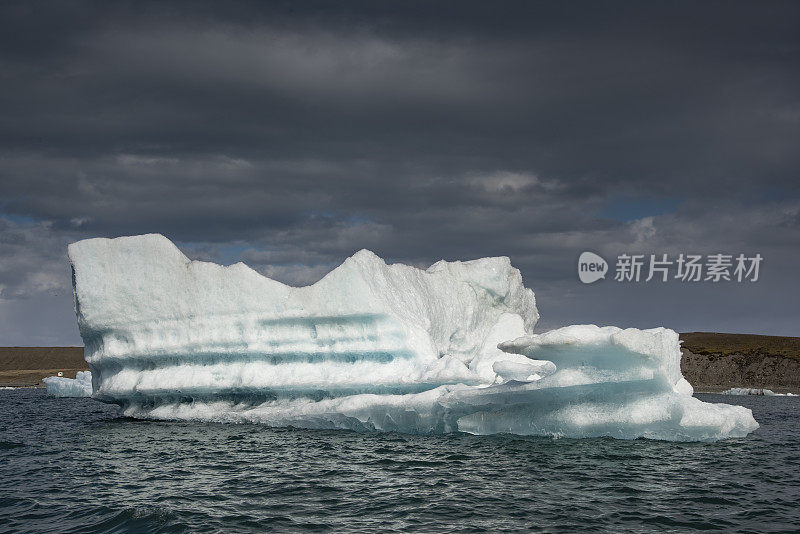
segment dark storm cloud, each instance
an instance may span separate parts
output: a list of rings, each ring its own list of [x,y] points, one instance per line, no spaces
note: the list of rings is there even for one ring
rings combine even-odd
[[[790,267],[797,262],[800,151],[799,7],[793,3],[588,3],[584,5],[379,3],[19,2],[0,6],[0,201],[3,298],[10,302],[68,290],[62,249],[67,242],[84,237],[159,232],[182,244],[189,256],[226,262],[244,260],[266,274],[294,283],[312,282],[358,248],[370,248],[390,259],[425,265],[437,260],[508,254],[537,291],[547,324],[584,320],[637,324],[636,315],[618,310],[603,318],[595,290],[574,285],[573,261],[587,247],[609,255],[636,248],[644,252],[769,251],[774,285],[755,295],[760,307],[750,330],[791,332],[775,318],[800,316],[778,287],[796,293]],[[668,325],[688,317],[681,302],[667,293],[651,321]],[[685,328],[725,328],[725,320],[697,310]],[[662,295],[654,288],[643,294],[619,294],[620,305]],[[27,246],[8,248],[23,233]],[[6,321],[1,336],[16,328]],[[711,294],[722,303],[731,295]]]

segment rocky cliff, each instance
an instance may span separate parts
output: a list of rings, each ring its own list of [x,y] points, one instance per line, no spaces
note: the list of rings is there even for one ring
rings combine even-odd
[[[684,376],[694,387],[696,391],[720,391],[734,387],[766,388],[779,392],[800,392],[800,338],[756,335],[694,332],[681,334],[683,356],[681,364],[681,369]]]

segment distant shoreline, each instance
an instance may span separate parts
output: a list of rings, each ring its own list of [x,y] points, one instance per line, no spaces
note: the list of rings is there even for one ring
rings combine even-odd
[[[800,393],[800,337],[790,337],[700,332],[681,333],[682,347],[681,371],[697,392],[718,392],[736,387],[769,389],[777,393]]]
[[[0,347],[0,387],[44,387],[42,379],[48,376],[53,376],[61,372],[65,377],[74,378],[78,371],[90,369],[84,359],[84,347]]]
[[[777,393],[800,393],[800,337],[789,337],[700,332],[681,333],[682,347],[681,371],[697,392],[717,393],[734,387],[771,389]],[[59,374],[73,379],[77,372],[89,369],[83,357],[83,347],[0,347],[0,387],[45,387],[41,379]]]

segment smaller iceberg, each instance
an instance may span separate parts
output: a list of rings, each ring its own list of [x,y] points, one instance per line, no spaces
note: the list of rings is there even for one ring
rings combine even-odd
[[[782,394],[773,392],[772,390],[764,388],[731,388],[721,393],[724,395],[733,395],[742,396],[746,395],[765,396],[796,396],[795,394],[789,393]]]
[[[91,397],[92,393],[92,375],[90,371],[78,371],[75,379],[63,377],[55,376],[48,377],[43,380],[46,386],[47,394],[57,397]]]

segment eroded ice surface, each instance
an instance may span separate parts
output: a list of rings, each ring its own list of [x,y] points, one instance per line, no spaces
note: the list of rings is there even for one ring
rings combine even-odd
[[[90,371],[78,371],[75,379],[56,376],[47,377],[43,379],[48,394],[57,397],[90,397],[92,394],[92,376]]]
[[[679,337],[669,329],[627,330],[589,326],[570,327],[538,335],[529,335],[538,318],[533,292],[523,286],[519,271],[504,257],[462,262],[439,262],[424,270],[399,264],[389,265],[369,251],[360,251],[311,287],[293,288],[264,277],[244,265],[223,266],[190,260],[160,234],[113,239],[91,239],[70,245],[78,322],[90,368],[95,399],[120,404],[127,415],[146,418],[263,422],[271,425],[428,433],[462,431],[480,434],[502,432],[541,435],[707,440],[744,435],[758,427],[748,409],[720,404],[707,404],[691,397],[691,387],[680,375]]]
[[[416,392],[443,384],[491,382],[496,377],[491,368],[498,357],[523,361],[527,358],[504,355],[495,345],[529,331],[539,318],[532,291],[523,287],[519,271],[511,266],[508,258],[489,258],[466,262],[438,262],[425,271],[404,265],[389,265],[368,250],[360,251],[311,287],[294,288],[264,277],[241,263],[227,267],[187,259],[169,240],[159,234],[113,239],[91,239],[70,245],[69,254],[73,268],[78,323],[99,399],[117,401],[135,397],[187,396],[219,398],[224,394],[265,393],[296,397],[299,393],[340,395],[367,391]]]
[[[495,417],[490,424],[483,418],[480,428],[484,431],[501,431],[525,434],[549,433],[568,436],[593,435],[626,438],[644,437],[675,440],[710,440],[744,436],[759,427],[748,408],[703,402],[692,396],[692,388],[680,372],[680,344],[677,332],[663,328],[644,330],[588,325],[575,325],[537,335],[526,336],[500,344],[501,349],[533,358],[550,361],[557,367],[557,371],[529,385],[514,387],[527,392],[529,402],[516,409],[506,410],[512,414]],[[460,427],[469,432],[469,427],[462,423]]]

